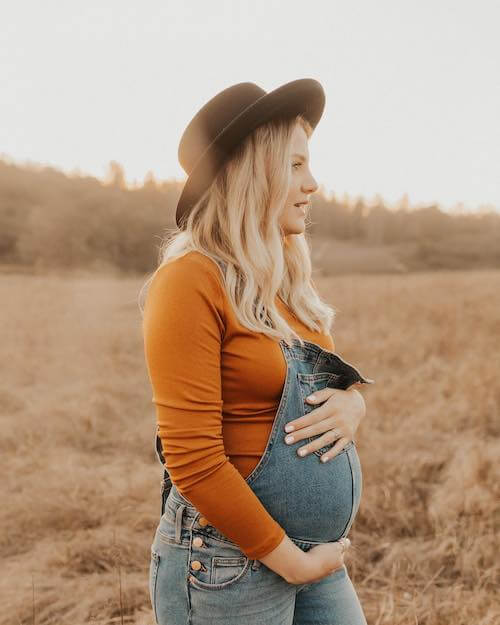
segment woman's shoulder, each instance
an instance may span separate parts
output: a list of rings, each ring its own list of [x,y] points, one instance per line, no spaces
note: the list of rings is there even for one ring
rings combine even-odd
[[[153,276],[152,282],[156,287],[161,286],[183,287],[184,289],[195,288],[198,290],[219,291],[222,287],[222,275],[217,262],[213,259],[203,253],[196,250],[191,250],[181,256],[175,257],[169,260],[158,267]]]

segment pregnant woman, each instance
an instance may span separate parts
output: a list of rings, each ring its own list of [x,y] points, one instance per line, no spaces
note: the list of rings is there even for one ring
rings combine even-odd
[[[149,585],[154,619],[160,625],[362,625],[367,623],[342,557],[350,542],[347,536],[358,510],[362,488],[362,472],[353,436],[365,404],[356,386],[372,382],[337,354],[330,331],[335,311],[321,299],[311,278],[310,248],[304,234],[310,196],[319,188],[310,171],[308,141],[323,112],[326,98],[322,86],[314,79],[298,79],[269,92],[252,83],[238,83],[217,94],[200,109],[183,132],[178,157],[188,176],[176,209],[177,229],[161,248],[161,263],[149,281],[143,320],[145,354],[157,417],[157,453],[164,467],[161,517],[152,543]],[[287,424],[295,425],[293,442],[287,442]],[[333,415],[333,397],[338,401]]]

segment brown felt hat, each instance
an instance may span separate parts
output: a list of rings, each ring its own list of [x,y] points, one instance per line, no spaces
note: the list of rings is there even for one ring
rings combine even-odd
[[[304,78],[289,82],[269,92],[250,82],[243,82],[228,87],[211,98],[194,116],[182,134],[178,151],[179,162],[188,176],[177,205],[176,214],[176,223],[181,229],[189,212],[213,181],[221,167],[230,155],[233,149],[248,135],[260,125],[278,117],[291,117],[302,113],[314,130],[322,115],[325,104],[325,93],[320,83],[316,79]]]

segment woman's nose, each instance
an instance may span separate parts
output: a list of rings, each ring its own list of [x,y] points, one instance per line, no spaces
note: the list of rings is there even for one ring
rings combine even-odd
[[[303,189],[302,189],[304,193],[308,194],[316,192],[319,187],[315,179],[311,176],[307,182],[303,185]]]

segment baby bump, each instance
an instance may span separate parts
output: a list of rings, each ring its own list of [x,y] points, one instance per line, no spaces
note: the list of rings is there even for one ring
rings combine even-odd
[[[290,537],[298,540],[316,542],[331,542],[347,535],[358,511],[362,490],[362,475],[361,466],[355,443],[351,440],[342,451],[326,463],[321,463],[317,455],[311,454],[303,458],[297,457],[296,450],[287,445],[288,454],[281,456],[281,463],[266,468],[273,471],[274,476],[272,480],[257,481],[251,486],[275,520],[282,526]],[[276,445],[287,444],[275,441]]]

